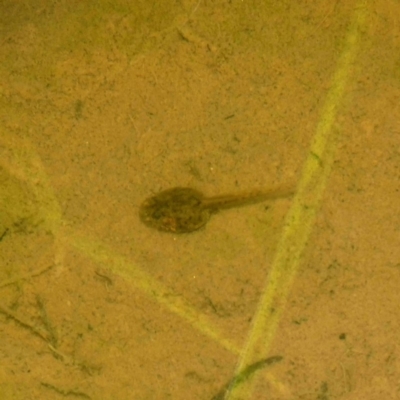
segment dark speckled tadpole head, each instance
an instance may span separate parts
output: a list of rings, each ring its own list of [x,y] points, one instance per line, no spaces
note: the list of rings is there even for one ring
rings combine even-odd
[[[139,214],[141,221],[146,225],[161,231],[175,233],[186,233],[194,231],[205,225],[210,218],[211,214],[211,209],[203,207],[203,195],[199,192],[190,188],[178,188],[169,189],[161,192],[156,195],[145,200],[140,207]]]

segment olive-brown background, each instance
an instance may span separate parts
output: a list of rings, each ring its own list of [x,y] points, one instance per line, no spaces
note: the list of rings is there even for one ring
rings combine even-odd
[[[201,231],[181,236],[163,234],[141,225],[137,212],[140,203],[155,192],[175,186],[190,186],[212,195],[297,184],[302,170],[358,2],[348,1],[282,2],[185,0],[92,2],[72,1],[4,1],[0,3],[1,154],[0,282],[16,281],[0,288],[0,398],[5,399],[189,399],[210,400],[234,374],[237,357],[114,271],[81,252],[49,228],[50,211],[39,194],[45,186],[54,192],[65,229],[100,242],[184,300],[215,324],[227,338],[241,346],[246,339],[278,243],[290,198],[218,213]],[[332,173],[271,351],[284,359],[270,369],[274,377],[261,382],[257,397],[268,400],[400,399],[400,349],[398,344],[400,291],[400,54],[399,1],[365,1],[366,19],[357,54],[334,125],[338,143]],[[29,175],[29,164],[43,175]],[[45,339],[35,334],[35,328],[44,332]]]

